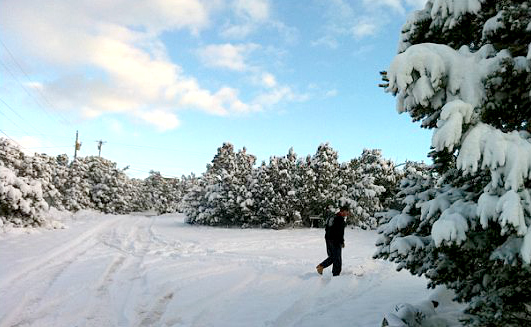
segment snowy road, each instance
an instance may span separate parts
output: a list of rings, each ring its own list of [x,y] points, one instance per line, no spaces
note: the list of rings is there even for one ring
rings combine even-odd
[[[429,291],[425,289],[425,280],[411,276],[406,272],[397,273],[391,263],[371,259],[376,233],[347,229],[344,256],[344,274],[332,280],[329,268],[322,277],[316,274],[313,267],[325,257],[323,234],[321,229],[271,230],[248,230],[201,227],[184,224],[181,216],[146,217],[142,216],[108,216],[91,213],[81,213],[67,223],[68,229],[26,234],[0,234],[0,326],[314,326],[332,325],[337,326],[379,326],[384,313],[390,312],[398,302],[414,303],[427,298]]]

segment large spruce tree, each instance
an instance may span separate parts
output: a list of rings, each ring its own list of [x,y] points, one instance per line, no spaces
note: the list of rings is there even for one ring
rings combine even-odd
[[[415,12],[403,27],[398,54],[393,61],[388,72],[389,85],[386,90],[396,95],[398,112],[408,112],[415,121],[422,121],[422,127],[433,129],[432,146],[433,170],[425,180],[422,175],[410,176],[410,181],[402,184],[402,211],[394,212],[387,223],[380,228],[379,250],[376,256],[398,262],[400,267],[430,279],[429,287],[443,284],[455,291],[457,300],[468,303],[465,323],[475,326],[526,326],[531,324],[531,128],[528,121],[531,116],[531,3],[527,1],[459,0],[429,0],[423,10]]]

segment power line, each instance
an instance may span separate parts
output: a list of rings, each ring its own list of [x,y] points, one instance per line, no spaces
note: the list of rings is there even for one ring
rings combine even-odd
[[[50,137],[67,139],[71,139],[71,136],[59,135],[50,134],[44,133],[26,133],[26,131],[22,131],[13,129],[4,129],[4,131],[13,132],[22,132],[26,134],[28,136],[46,136]]]
[[[30,147],[26,149],[42,149],[59,148],[71,148],[71,145],[65,145],[63,146],[46,146]]]
[[[18,79],[15,75],[11,70],[11,69],[4,64],[0,58],[0,65],[3,66],[6,71],[10,74],[13,79],[25,92],[30,98],[32,98],[36,105],[53,121],[57,121],[66,126],[69,127],[66,123],[61,120],[56,120],[48,110],[39,102],[37,98],[35,98],[24,84],[18,80]]]
[[[23,130],[26,133],[28,133],[25,129],[21,127],[7,116],[6,114],[0,111],[0,114],[3,116],[14,125],[19,128]],[[1,98],[0,100],[1,102]]]
[[[119,145],[129,147],[142,148],[146,148],[160,150],[168,151],[183,152],[197,154],[199,155],[212,156],[212,154],[208,154],[203,152],[192,151],[175,148],[160,147],[152,146],[141,145],[129,144],[122,143],[108,142],[110,144]]]
[[[59,121],[63,124],[71,125],[70,124],[70,122],[61,115],[55,107],[48,99],[39,88],[35,87],[33,82],[25,71],[19,63],[18,61],[6,45],[0,39],[0,43],[7,52],[20,71],[21,71],[28,81],[30,86],[37,91],[37,92],[47,104],[55,110],[60,119]],[[49,114],[44,107],[43,109]]]
[[[11,106],[2,99],[0,97],[0,102],[14,113],[23,121],[30,127],[35,131],[37,132],[36,136],[37,135],[51,144],[55,143],[51,141],[46,137],[46,135],[45,134],[28,122],[14,110]],[[25,134],[26,136],[30,136],[31,134],[24,128],[19,125],[11,119],[4,113],[3,114],[0,110],[0,114],[1,114],[15,126],[22,130]],[[5,128],[4,131],[6,131]]]
[[[4,134],[7,138],[19,146],[20,148],[25,149],[27,149],[21,145],[7,134],[4,131],[0,130],[0,133]]]
[[[18,117],[23,121],[30,127],[38,133],[37,135],[42,136],[44,136],[44,134],[38,129],[28,122],[27,122],[25,118],[23,117],[7,103],[1,98],[0,97],[0,102],[11,111]],[[5,117],[9,120],[16,126],[22,129],[25,133],[30,134],[23,128],[22,128],[11,120],[4,114]]]

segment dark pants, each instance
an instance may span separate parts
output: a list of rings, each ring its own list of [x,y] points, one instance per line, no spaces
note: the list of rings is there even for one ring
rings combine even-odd
[[[320,264],[325,268],[333,264],[332,273],[334,277],[340,275],[342,266],[342,260],[341,256],[342,248],[341,244],[339,242],[330,240],[326,240],[326,244],[328,257]]]

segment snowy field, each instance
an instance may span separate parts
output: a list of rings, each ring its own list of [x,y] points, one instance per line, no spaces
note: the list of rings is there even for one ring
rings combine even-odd
[[[341,276],[332,278],[330,268],[320,277],[314,268],[326,255],[322,229],[256,230],[228,229],[186,225],[182,216],[114,216],[82,211],[64,222],[68,228],[57,230],[39,230],[32,233],[12,232],[0,235],[0,326],[280,326],[379,326],[385,314],[393,311],[397,303],[406,302],[415,304],[434,296],[434,290],[426,290],[426,281],[404,271],[397,273],[392,263],[371,259],[376,233],[348,228],[345,233],[346,245],[343,256],[344,268]],[[456,307],[443,301],[438,309],[452,311]]]

